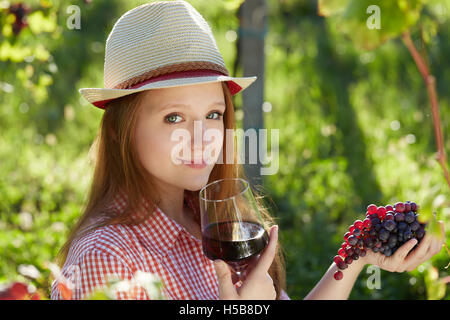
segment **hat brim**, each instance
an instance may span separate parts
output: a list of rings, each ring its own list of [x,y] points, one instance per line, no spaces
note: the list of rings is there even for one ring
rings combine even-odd
[[[155,89],[166,88],[214,82],[221,82],[226,81],[230,89],[232,95],[239,93],[245,89],[257,79],[257,76],[247,77],[232,77],[220,75],[216,76],[208,76],[174,79],[164,80],[146,84],[141,87],[134,89],[116,89],[94,88],[82,88],[78,90],[85,99],[98,108],[104,109],[106,104],[111,101],[118,98],[135,93],[151,89]]]

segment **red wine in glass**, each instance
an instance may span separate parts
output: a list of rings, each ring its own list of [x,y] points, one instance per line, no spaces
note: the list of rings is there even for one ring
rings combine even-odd
[[[224,261],[229,265],[240,280],[243,280],[242,276],[250,261],[261,253],[268,243],[269,237],[267,232],[264,227],[264,222],[259,211],[258,203],[256,202],[248,182],[241,178],[226,178],[214,181],[208,184],[201,189],[199,194],[202,232],[202,245],[205,256],[212,260],[220,259]]]
[[[268,243],[269,237],[267,232],[260,224],[249,221],[229,221],[225,222],[214,223],[207,226],[203,232],[203,237],[202,241],[204,254],[212,260],[220,259],[228,263],[235,271],[239,273],[245,270],[250,260],[261,253]]]

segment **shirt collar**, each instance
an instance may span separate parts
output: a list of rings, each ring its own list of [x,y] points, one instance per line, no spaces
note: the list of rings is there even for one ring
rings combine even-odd
[[[169,217],[156,205],[152,208],[144,198],[142,207],[134,215],[140,216],[145,212],[153,211],[149,217],[141,223],[137,225],[132,225],[131,228],[135,230],[140,242],[150,249],[156,250],[161,256],[165,256],[176,242],[180,235],[180,233],[184,233],[197,242],[199,242],[199,240],[189,233],[185,228]],[[120,210],[124,210],[126,203],[126,195],[122,193],[118,193],[114,201],[114,206]]]

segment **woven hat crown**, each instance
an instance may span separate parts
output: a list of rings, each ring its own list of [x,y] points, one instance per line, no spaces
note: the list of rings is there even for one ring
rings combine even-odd
[[[211,70],[227,76],[229,74],[210,27],[203,17],[192,5],[185,1],[178,0],[176,1],[158,1],[139,6],[123,14],[116,22],[106,41],[104,69],[104,87],[112,89],[126,89],[136,84],[148,79],[173,72],[195,70]]]

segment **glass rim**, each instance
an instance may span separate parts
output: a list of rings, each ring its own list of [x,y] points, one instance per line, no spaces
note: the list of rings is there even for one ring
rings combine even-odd
[[[249,182],[242,178],[237,177],[239,178],[224,178],[217,180],[214,181],[208,184],[201,188],[199,192],[199,196],[202,201],[211,202],[221,202],[229,200],[233,198],[242,194],[248,190],[250,185]],[[230,181],[232,180],[236,180],[243,181],[245,185],[245,186],[244,190],[230,197],[223,199],[218,200],[206,199],[202,196],[202,192],[208,187],[212,185],[221,181]]]

